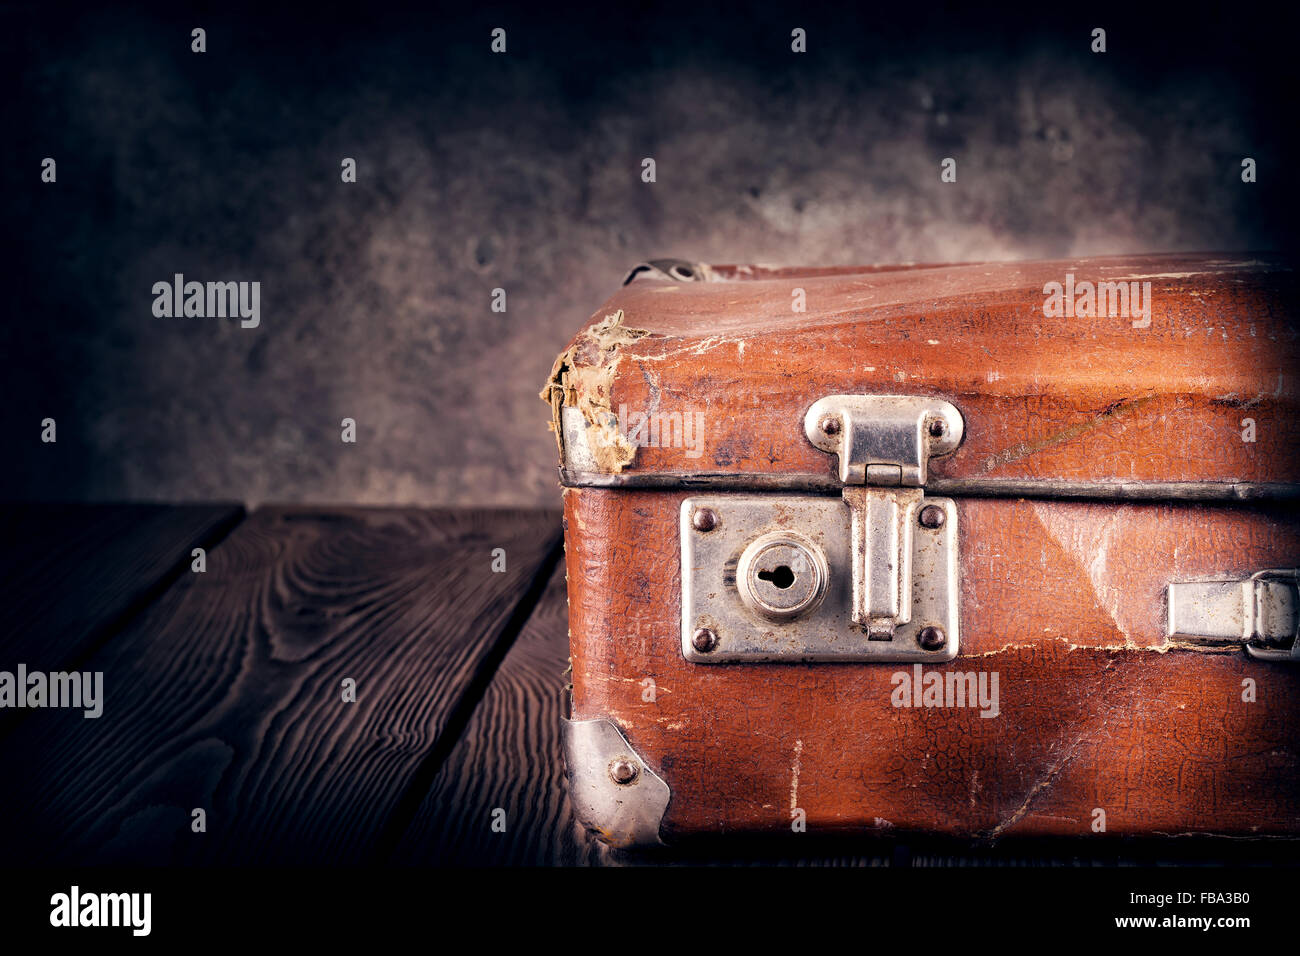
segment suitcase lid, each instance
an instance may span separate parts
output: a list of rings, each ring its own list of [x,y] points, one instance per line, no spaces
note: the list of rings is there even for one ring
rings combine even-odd
[[[1025,262],[793,269],[660,260],[638,266],[558,358],[541,396],[551,404],[565,484],[595,486],[833,489],[856,479],[832,442],[820,441],[809,410],[819,401],[855,434],[838,436],[849,445],[871,426],[872,405],[842,414],[834,396],[918,396],[952,404],[960,415],[955,430],[932,447],[922,483],[940,493],[1135,498],[1226,498],[1290,496],[1297,492],[1297,284],[1293,271],[1274,256],[1182,254]]]

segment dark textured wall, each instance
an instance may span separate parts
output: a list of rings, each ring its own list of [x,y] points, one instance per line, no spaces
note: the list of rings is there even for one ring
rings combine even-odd
[[[4,165],[6,313],[3,331],[4,425],[13,455],[0,486],[5,497],[556,504],[554,447],[537,393],[555,354],[638,260],[660,256],[794,264],[1033,257],[1192,249],[1293,250],[1294,75],[1288,30],[1262,11],[1183,6],[1166,14],[1127,7],[1015,13],[922,3],[880,10],[795,4],[764,7],[692,5],[384,12],[366,5],[336,13],[228,12],[224,6],[108,14],[21,3],[0,12],[0,48],[9,77]],[[197,280],[260,280],[261,326],[244,330],[232,319],[154,317],[151,285],[178,272]],[[1240,182],[1241,157],[1259,161],[1259,183]],[[1108,29],[1108,53],[1089,52],[1092,27]],[[957,158],[958,183],[940,183],[939,161]],[[809,53],[790,53],[790,30],[807,29]],[[340,182],[341,158],[357,158],[359,182]],[[489,32],[507,28],[508,53],[490,53]],[[190,52],[191,27],[207,29],[207,53]],[[340,442],[341,418],[358,421],[358,443]],[[44,156],[57,158],[57,183],[39,181]],[[57,444],[40,443],[40,421],[57,420]],[[657,183],[640,182],[640,160],[656,158]],[[490,311],[492,288],[507,289],[508,312]]]

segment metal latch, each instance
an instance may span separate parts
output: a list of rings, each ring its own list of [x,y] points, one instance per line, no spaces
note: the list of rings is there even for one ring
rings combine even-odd
[[[822,398],[805,413],[804,431],[815,447],[839,456],[839,475],[845,486],[841,497],[716,495],[688,498],[682,505],[683,654],[692,661],[811,660],[947,661],[958,650],[957,513],[953,500],[925,497],[923,489],[929,457],[955,451],[964,435],[961,414],[950,403],[926,396],[848,396]]]
[[[1167,635],[1171,637],[1210,644],[1244,644],[1249,655],[1262,660],[1300,660],[1300,569],[1271,569],[1257,572],[1246,578],[1172,582],[1168,587]]]
[[[961,443],[964,427],[961,415],[953,405],[940,399],[916,396],[837,395],[824,398],[814,403],[805,415],[805,432],[812,445],[839,456],[839,476],[843,484],[920,487],[925,484],[928,458],[953,452]]]
[[[891,640],[897,627],[909,622],[911,609],[912,533],[921,505],[922,493],[887,490],[883,487],[918,488],[924,485],[929,457],[955,451],[963,437],[963,421],[957,409],[946,401],[926,397],[841,395],[824,398],[813,404],[805,415],[805,434],[816,447],[838,455],[840,480],[846,484],[878,487],[845,488],[843,495],[852,513],[854,623],[866,627],[870,640]],[[939,513],[931,510],[928,517],[938,521]]]

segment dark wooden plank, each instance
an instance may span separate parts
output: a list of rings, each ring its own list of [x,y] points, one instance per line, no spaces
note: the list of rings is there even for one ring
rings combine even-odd
[[[6,812],[0,816],[0,841],[11,862],[220,863],[347,863],[368,861],[380,832],[475,681],[492,657],[507,621],[558,550],[559,515],[534,511],[426,511],[403,509],[275,509],[258,510],[208,556],[208,573],[187,575],[85,666],[104,673],[106,712],[96,721],[65,711],[41,711],[0,744],[0,771],[6,780]],[[492,548],[506,549],[507,572],[491,571]],[[194,807],[207,811],[207,832],[190,830]],[[357,681],[357,702],[342,702],[343,678]]]
[[[397,864],[415,866],[802,866],[823,867],[907,865],[911,860],[906,848],[891,840],[832,840],[796,836],[759,842],[729,838],[680,845],[661,851],[612,851],[588,835],[574,820],[563,777],[560,732],[561,691],[566,683],[569,654],[564,565],[555,574],[425,797],[391,860]],[[494,810],[505,810],[505,832],[492,830]]]
[[[560,734],[561,691],[568,679],[568,617],[564,570],[561,566],[502,664],[468,726],[434,782],[394,855],[394,861],[406,865],[575,865],[603,863],[610,853],[574,822],[564,783]],[[505,832],[493,832],[494,811],[505,810]]]
[[[503,662],[466,729],[435,780],[392,860],[403,865],[500,866],[739,865],[883,865],[889,861],[889,846],[876,853],[838,855],[822,840],[806,858],[798,855],[801,843],[796,839],[757,845],[748,842],[712,841],[706,846],[679,846],[663,852],[627,852],[608,850],[574,821],[563,774],[560,730],[562,689],[568,680],[568,613],[563,566],[557,570],[536,609]],[[505,832],[492,830],[494,810],[505,810]]]
[[[568,615],[563,566],[557,570],[536,609],[503,662],[469,724],[430,789],[392,860],[403,865],[497,866],[742,865],[886,865],[889,859],[890,845],[856,846],[848,855],[816,840],[808,856],[797,855],[802,843],[797,839],[757,844],[724,840],[658,852],[612,851],[594,839],[574,820],[563,775],[560,731],[561,695],[569,662]],[[492,830],[494,810],[505,810],[505,832]]]
[[[193,547],[209,548],[242,518],[244,508],[236,504],[184,505],[119,504],[115,505],[41,504],[37,505],[7,505],[0,509],[0,537],[6,544],[0,551],[0,606],[6,610],[5,628],[0,629],[0,668],[11,670],[19,663],[41,671],[57,670],[91,649],[106,630],[110,632],[160,593],[173,578],[189,571]]]

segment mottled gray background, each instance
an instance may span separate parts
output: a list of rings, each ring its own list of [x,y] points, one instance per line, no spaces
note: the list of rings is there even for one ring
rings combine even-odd
[[[4,167],[6,312],[1,341],[6,449],[18,449],[0,474],[3,497],[557,505],[554,447],[537,393],[556,353],[639,259],[663,256],[792,264],[971,260],[1172,250],[1293,250],[1295,87],[1290,25],[1267,21],[1263,8],[1087,9],[989,13],[936,3],[870,8],[790,5],[668,5],[452,10],[278,14],[218,6],[112,15],[25,3],[0,8],[0,49],[8,76]],[[261,280],[262,327],[245,331],[230,319],[155,319],[151,286],[178,271],[195,280]],[[958,158],[958,184],[939,183],[939,160]],[[1240,157],[1257,158],[1260,182],[1240,183]],[[360,183],[340,183],[341,157],[358,159]],[[508,54],[489,53],[491,27],[508,29]],[[189,52],[191,26],[208,29],[208,53]],[[1092,27],[1107,28],[1109,53],[1088,52]],[[58,159],[58,184],[39,183],[42,157]],[[808,29],[809,53],[790,53],[790,29]],[[57,419],[58,445],[41,445],[39,421]],[[358,420],[358,444],[339,442],[342,417]],[[508,289],[508,313],[490,312],[491,289]],[[658,183],[639,181],[643,156],[657,159]]]

